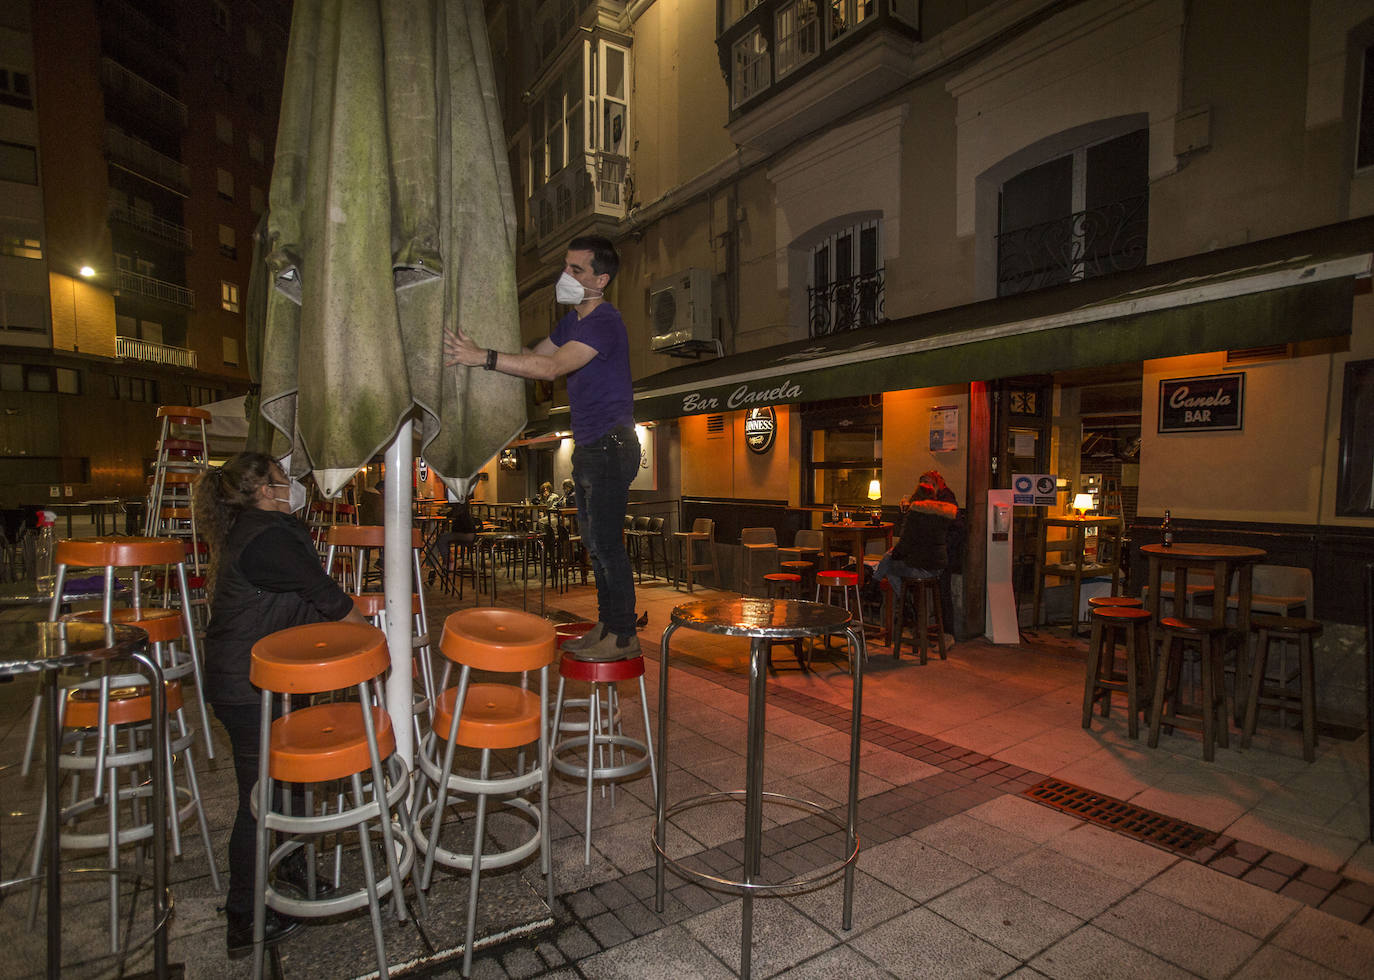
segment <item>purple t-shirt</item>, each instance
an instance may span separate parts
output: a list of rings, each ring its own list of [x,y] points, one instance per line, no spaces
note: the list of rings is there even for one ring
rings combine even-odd
[[[633,388],[630,368],[627,331],[619,312],[609,302],[602,302],[580,321],[574,309],[561,319],[550,335],[551,342],[560,347],[571,341],[579,341],[598,352],[588,363],[567,375],[567,388],[575,443],[586,445],[599,439],[615,428],[633,423]]]

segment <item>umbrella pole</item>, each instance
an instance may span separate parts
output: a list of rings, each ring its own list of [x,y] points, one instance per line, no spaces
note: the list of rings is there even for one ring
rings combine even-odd
[[[408,418],[399,428],[395,438],[385,451],[387,484],[384,496],[384,553],[389,557],[384,563],[383,585],[385,596],[387,638],[392,668],[386,686],[386,707],[391,720],[396,742],[396,752],[413,769],[414,755],[412,708],[412,594],[418,583],[412,583],[412,562],[410,558],[412,535],[411,507],[413,494],[409,451],[413,444],[413,422]]]

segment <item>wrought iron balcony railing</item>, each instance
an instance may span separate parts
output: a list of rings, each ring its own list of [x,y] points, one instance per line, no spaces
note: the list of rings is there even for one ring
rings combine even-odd
[[[142,296],[188,309],[194,308],[194,292],[183,286],[126,270],[120,269],[117,273],[116,285],[118,294]]]
[[[187,127],[187,109],[186,104],[107,56],[102,59],[101,72],[102,83],[108,92],[121,98],[144,115],[164,124],[183,130]]]
[[[1146,262],[1148,235],[1148,195],[1142,195],[1069,215],[1063,218],[1000,234],[998,238],[998,296],[1012,295],[1143,266]]]
[[[592,215],[618,220],[625,217],[627,204],[625,190],[629,157],[597,151],[585,154],[585,166],[570,164],[551,177],[547,183],[532,194],[529,201],[528,228],[535,240],[544,241],[554,236],[572,221]]]
[[[120,358],[152,362],[166,365],[193,369],[197,368],[197,353],[193,350],[166,345],[121,336],[116,336],[116,356]]]
[[[809,319],[809,332],[811,337],[819,337],[870,326],[885,320],[885,297],[884,270],[880,269],[872,272],[863,273],[820,287],[808,287]]]
[[[115,127],[107,127],[105,137],[105,148],[113,162],[134,173],[184,196],[189,193],[190,187],[189,169],[185,164],[154,149],[147,144],[128,135]]]
[[[108,213],[110,220],[124,223],[148,235],[155,237],[187,251],[192,250],[192,237],[190,229],[162,218],[148,211],[132,208],[122,201],[112,199],[109,203]]]

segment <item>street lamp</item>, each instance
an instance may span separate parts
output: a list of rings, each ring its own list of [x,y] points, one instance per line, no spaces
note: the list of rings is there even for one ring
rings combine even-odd
[[[96,275],[94,268],[89,265],[82,265],[79,270],[79,274],[84,278],[92,278]]]

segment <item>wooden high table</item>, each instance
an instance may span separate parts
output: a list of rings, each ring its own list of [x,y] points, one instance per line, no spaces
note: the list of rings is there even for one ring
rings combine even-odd
[[[822,569],[833,567],[829,556],[835,549],[834,544],[843,544],[858,561],[862,561],[866,544],[872,540],[884,540],[884,551],[892,546],[894,524],[890,522],[875,524],[864,522],[822,523],[824,553],[821,557]]]
[[[1159,544],[1143,545],[1140,550],[1148,559],[1149,597],[1148,608],[1157,624],[1159,616],[1162,572],[1169,569],[1173,574],[1173,607],[1176,617],[1185,609],[1187,576],[1190,569],[1211,569],[1214,584],[1212,626],[1225,626],[1228,603],[1229,585],[1233,571],[1238,579],[1238,605],[1236,629],[1243,641],[1249,634],[1253,585],[1253,566],[1266,557],[1266,551],[1255,547],[1215,544],[1176,542],[1170,546]]]

